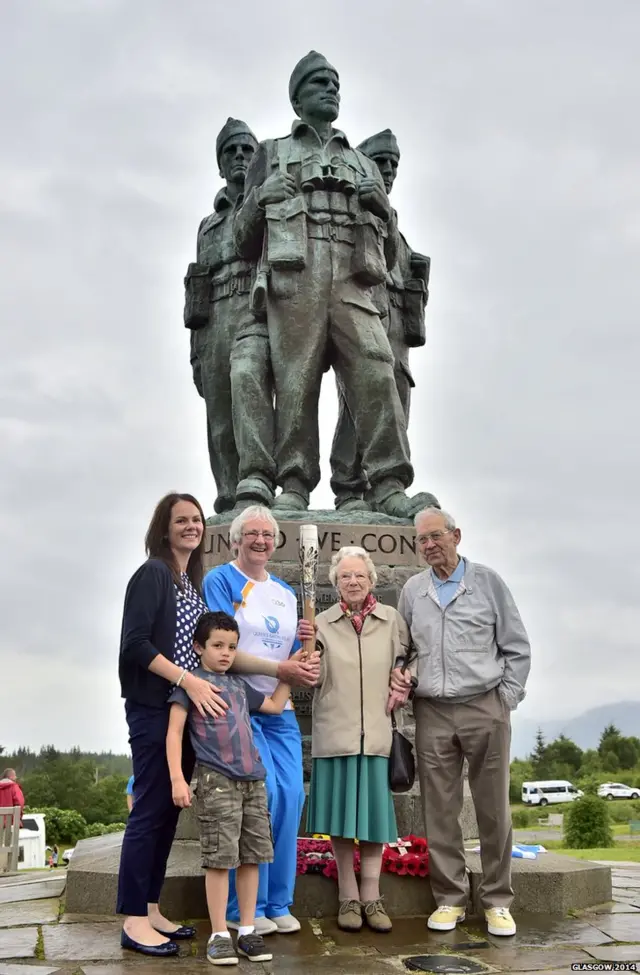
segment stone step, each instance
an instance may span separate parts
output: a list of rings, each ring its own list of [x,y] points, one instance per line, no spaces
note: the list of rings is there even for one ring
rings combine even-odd
[[[419,789],[416,784],[409,792],[394,795],[393,798],[399,836],[415,835],[424,837],[425,831]],[[477,837],[477,824],[473,802],[465,781],[465,791],[461,821],[462,830],[465,841]],[[197,823],[193,806],[181,811],[176,836],[176,840],[199,840],[199,835]],[[304,830],[306,822],[306,809],[307,805],[306,800],[301,820],[300,835],[307,835]],[[308,794],[308,785],[304,789]]]
[[[532,860],[513,859],[514,912],[566,915],[570,910],[579,910],[608,902],[612,896],[611,869],[606,866],[549,853]],[[83,840],[78,844],[68,869],[65,911],[71,914],[113,914],[115,908],[122,833]],[[203,875],[198,842],[181,840],[175,842],[169,859],[161,906],[167,915],[184,920],[207,917]],[[428,878],[413,878],[382,874],[381,885],[387,909],[391,917],[427,915],[434,907]],[[335,916],[337,911],[337,892],[335,882],[319,874],[307,874],[297,878],[293,912],[301,917]],[[475,854],[467,854],[467,863],[470,874],[472,908],[479,914],[478,889],[481,876],[480,857]]]
[[[60,896],[65,888],[67,870],[60,868],[54,871],[29,874],[22,872],[0,879],[0,903],[4,903],[51,898]]]

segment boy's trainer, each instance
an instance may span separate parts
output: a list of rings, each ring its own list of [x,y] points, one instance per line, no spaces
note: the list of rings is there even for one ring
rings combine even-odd
[[[272,953],[268,949],[262,937],[255,933],[239,936],[237,942],[237,949],[240,954],[246,957],[253,962],[271,961],[273,957]]]
[[[224,937],[220,935],[215,935],[210,938],[207,945],[207,960],[214,965],[221,966],[238,965],[238,958],[231,937]]]

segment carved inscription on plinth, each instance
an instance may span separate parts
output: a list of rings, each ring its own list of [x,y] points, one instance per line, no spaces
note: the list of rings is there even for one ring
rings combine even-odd
[[[345,546],[356,545],[366,550],[375,564],[413,566],[418,564],[415,530],[411,527],[331,524],[320,524],[318,528],[319,556],[321,562],[329,562],[333,554]],[[205,567],[209,568],[229,561],[232,557],[229,541],[229,525],[210,525],[206,528],[205,551]],[[295,561],[299,558],[299,525],[294,522],[282,522],[278,544],[272,558],[272,562]],[[309,523],[313,523],[313,512],[309,512]]]

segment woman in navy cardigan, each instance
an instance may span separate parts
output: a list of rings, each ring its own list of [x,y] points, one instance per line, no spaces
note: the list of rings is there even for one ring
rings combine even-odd
[[[133,575],[126,590],[119,662],[119,673],[129,732],[136,796],[123,839],[120,865],[117,912],[127,915],[121,937],[122,947],[159,957],[178,953],[177,940],[195,936],[194,928],[181,927],[162,916],[157,905],[180,811],[173,803],[166,754],[166,738],[169,710],[167,701],[173,685],[182,686],[201,713],[220,716],[227,706],[211,684],[190,674],[198,663],[191,644],[197,618],[207,609],[200,596],[203,573],[204,515],[198,501],[189,494],[168,494],[156,507],[144,542],[148,559]],[[186,780],[190,781],[195,761],[187,736],[184,738],[183,769]]]

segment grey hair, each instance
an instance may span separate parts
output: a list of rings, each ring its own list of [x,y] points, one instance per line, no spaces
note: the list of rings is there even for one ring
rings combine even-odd
[[[337,553],[333,555],[329,572],[329,579],[333,586],[337,588],[337,582],[338,568],[340,563],[344,558],[355,557],[362,559],[367,570],[372,587],[376,586],[377,578],[377,573],[373,562],[370,556],[364,548],[356,546],[344,546]]]
[[[277,544],[279,533],[279,527],[277,522],[269,509],[262,505],[252,505],[243,509],[236,517],[231,524],[229,531],[230,544],[233,551],[236,552],[241,542],[244,526],[249,520],[259,519],[269,522],[275,534]]]
[[[455,520],[452,515],[442,509],[431,506],[422,510],[415,516],[414,525],[417,526],[419,520],[428,515],[438,515],[443,517],[446,530],[451,531],[455,530],[456,526]]]

